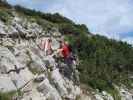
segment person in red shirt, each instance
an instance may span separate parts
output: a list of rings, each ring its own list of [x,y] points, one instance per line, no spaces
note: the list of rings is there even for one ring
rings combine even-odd
[[[59,61],[61,57],[62,59],[63,57],[64,62],[67,66],[68,67],[60,68],[60,72],[64,74],[64,76],[65,76],[70,79],[72,79],[76,76],[71,75],[76,72],[73,71],[75,71],[74,68],[76,67],[73,66],[74,62],[74,60],[72,56],[73,56],[72,51],[72,49],[70,45],[68,45],[70,44],[65,41],[63,40],[58,42],[60,42],[60,47],[57,51],[57,53],[60,55],[57,57]],[[59,65],[58,67],[60,67]]]
[[[60,47],[57,52],[59,53],[59,56],[63,58],[66,64],[71,65],[72,64],[71,55],[71,51],[69,46],[68,43],[67,43],[63,40],[61,41],[60,42]]]
[[[68,46],[64,41],[60,41],[60,48],[58,50],[60,56],[64,58],[64,59],[69,57],[70,53],[69,47]]]

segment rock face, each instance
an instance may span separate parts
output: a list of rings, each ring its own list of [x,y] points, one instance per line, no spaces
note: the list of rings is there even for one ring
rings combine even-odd
[[[16,90],[16,87],[13,83],[13,82],[9,76],[5,75],[4,75],[0,77],[0,91],[4,92],[9,91]]]
[[[59,68],[56,66],[57,64],[52,55],[48,56],[45,56],[43,52],[38,48],[35,48],[38,46],[30,46],[25,46],[20,43],[21,44],[16,44],[13,46],[9,48],[8,46],[1,46],[0,49],[0,58],[1,56],[0,63],[0,72],[1,70],[0,77],[0,87],[1,91],[6,92],[13,91],[21,88],[22,92],[30,90],[29,95],[24,94],[24,97],[21,99],[24,100],[27,98],[31,98],[37,100],[34,98],[38,98],[43,100],[47,99],[56,100],[62,100],[62,98],[68,98],[73,100],[74,99],[75,100],[77,95],[80,95],[80,88],[77,86],[71,81],[67,79],[59,72]],[[49,71],[49,67],[47,66],[52,66],[53,71]],[[27,87],[26,86],[30,84],[28,83],[32,83],[31,86]],[[36,94],[36,97],[33,98],[32,95],[33,95]],[[34,87],[30,89],[29,87]],[[22,89],[25,88],[24,90]]]
[[[129,91],[122,88],[120,90],[120,94],[122,98],[120,99],[125,100],[133,100],[133,93],[132,95]]]
[[[38,91],[42,93],[45,97],[50,98],[53,100],[61,100],[61,97],[57,91],[50,83],[48,79],[46,78],[43,82],[39,84],[38,89]]]
[[[63,75],[59,72],[59,66],[55,59],[53,55],[45,56],[43,51],[38,47],[40,43],[41,38],[46,39],[46,37],[42,35],[46,33],[40,25],[39,25],[35,22],[27,21],[27,19],[21,17],[16,14],[15,14],[11,21],[12,22],[8,25],[7,25],[3,22],[0,19],[0,31],[1,35],[4,35],[4,37],[1,37],[0,42],[1,43],[0,48],[0,91],[3,92],[7,92],[16,91],[19,89],[23,94],[19,100],[48,100],[46,99],[55,100],[63,100],[61,99],[75,100],[78,95],[80,95],[80,87],[75,85],[73,81],[68,79]],[[53,50],[55,50],[60,47],[59,46],[59,41],[58,43],[56,36],[57,38],[60,34],[57,29],[54,29],[53,34],[52,41],[52,46]],[[43,37],[38,37],[40,33]],[[49,68],[51,68],[54,70],[49,70]],[[33,37],[37,37],[35,39],[35,41]],[[12,36],[16,36],[17,37],[12,37]],[[29,39],[24,39],[27,38]]]
[[[108,100],[114,100],[112,96],[108,93],[105,91],[101,91],[103,92],[95,95],[95,96],[97,100],[105,100],[103,99]]]
[[[1,35],[0,42],[0,92],[8,92],[20,90],[20,92],[22,92],[21,98],[17,99],[20,100],[93,100],[88,95],[84,94],[82,89],[80,88],[79,84],[79,74],[77,69],[76,68],[76,61],[73,63],[71,67],[67,65],[63,62],[58,60],[54,57],[54,53],[51,55],[45,56],[44,52],[40,49],[39,45],[41,42],[40,40],[48,38],[48,34],[49,35],[53,42],[52,41],[52,46],[53,50],[55,50],[59,47],[58,36],[62,35],[60,34],[56,28],[53,27],[53,31],[52,29],[51,32],[47,32],[39,25],[34,21],[29,21],[26,17],[22,17],[14,13],[14,17],[12,17],[9,25],[7,25],[3,22],[0,19],[0,37]],[[108,93],[105,91],[101,92],[103,93],[94,93],[95,99],[98,100],[114,100],[112,96]],[[131,93],[125,90],[121,89],[119,89],[122,100],[133,100],[132,96],[133,96]]]
[[[122,100],[133,100],[133,90],[132,92],[124,86],[119,87],[115,85],[115,87],[119,92],[121,99]],[[129,93],[129,91],[130,91],[130,92]]]

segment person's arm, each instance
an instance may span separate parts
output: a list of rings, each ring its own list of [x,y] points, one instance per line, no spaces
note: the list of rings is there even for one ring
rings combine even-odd
[[[54,54],[62,54],[60,53],[64,50],[62,48],[60,49],[58,49],[54,51]]]
[[[63,51],[63,49],[61,48],[59,49],[57,49],[57,51],[58,53]]]

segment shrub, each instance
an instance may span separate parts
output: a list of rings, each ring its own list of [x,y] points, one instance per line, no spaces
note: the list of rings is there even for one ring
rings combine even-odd
[[[14,91],[10,92],[8,92],[4,93],[0,92],[0,100],[12,100],[12,99],[16,92]]]

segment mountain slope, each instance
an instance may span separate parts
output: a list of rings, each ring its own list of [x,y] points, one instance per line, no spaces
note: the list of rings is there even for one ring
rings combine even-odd
[[[20,100],[28,100],[32,97],[33,100],[43,100],[47,99],[58,100],[62,99],[73,100],[77,100],[79,99],[84,100],[85,97],[87,100],[92,99],[100,100],[104,99],[111,100],[117,100],[122,99],[132,100],[132,90],[133,82],[132,78],[133,74],[133,47],[126,43],[119,41],[111,40],[101,36],[91,34],[85,25],[77,25],[72,21],[64,17],[59,14],[47,14],[28,9],[18,6],[12,7],[5,3],[1,3],[0,10],[0,38],[1,36],[0,45],[0,55],[1,59],[0,64],[0,69],[1,73],[0,75],[1,83],[0,81],[1,92],[19,91],[17,95],[15,92],[16,97]],[[74,53],[77,57],[79,59],[79,63],[76,67],[72,73],[66,73],[73,79],[71,80],[66,76],[60,72],[61,69],[56,67],[59,63],[51,56],[44,56],[44,53],[38,47],[40,40],[48,37],[52,37],[53,42],[52,46],[55,51],[59,46],[58,40],[61,36],[65,36],[65,38],[71,45]],[[62,66],[66,72],[69,72],[69,70],[65,64],[62,61],[60,66]],[[10,71],[15,69],[15,65],[18,69],[22,69],[20,73],[12,72]],[[75,79],[78,79],[78,74],[80,78],[80,85],[76,85]],[[47,62],[50,64],[47,66]],[[53,70],[51,72],[51,66]],[[10,84],[4,84],[8,82]],[[72,66],[75,68],[75,65]]]

